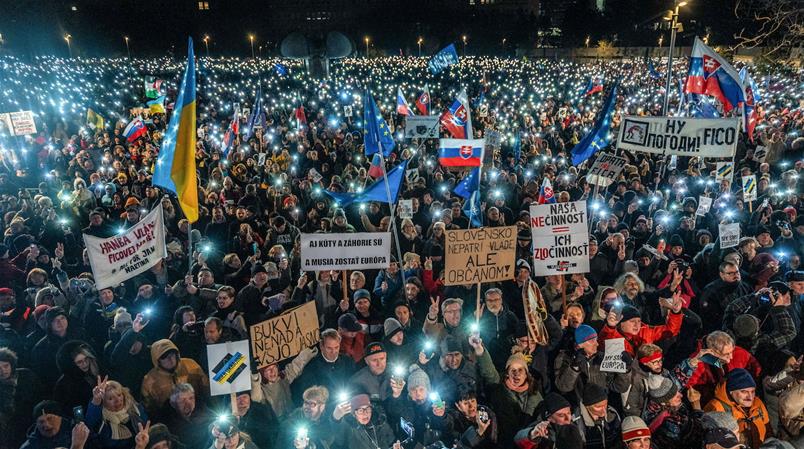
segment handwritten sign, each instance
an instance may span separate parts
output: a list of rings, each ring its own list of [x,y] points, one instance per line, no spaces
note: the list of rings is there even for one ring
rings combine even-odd
[[[530,207],[533,254],[533,274],[540,276],[559,274],[584,273],[589,272],[589,262],[587,220],[586,201],[537,205],[533,203]]]
[[[315,302],[311,301],[301,306],[294,308],[279,316],[262,322],[250,327],[250,334],[252,353],[259,369],[295,356],[303,349],[312,346],[318,342],[320,338],[318,319]]]
[[[698,207],[696,211],[696,216],[705,216],[709,211],[711,207],[712,203],[712,198],[707,197],[703,196],[699,196],[698,203]]]
[[[122,282],[148,270],[166,256],[165,237],[162,208],[161,204],[135,225],[122,234],[107,238],[100,238],[84,234],[84,240],[97,289],[101,289],[116,286]]]
[[[604,372],[625,373],[627,370],[626,364],[622,359],[622,353],[625,351],[624,338],[617,338],[605,340],[605,354],[600,367],[600,371]]]
[[[626,164],[626,159],[618,156],[607,154],[600,154],[587,174],[587,181],[592,184],[604,187],[610,185],[620,175]]]
[[[719,234],[720,238],[721,248],[728,248],[733,247],[738,245],[740,238],[741,234],[740,223],[731,223],[729,224],[719,224]]]
[[[514,279],[517,229],[515,225],[506,227],[486,227],[463,230],[450,230],[446,232],[445,259],[445,286],[458,285],[500,281]]]

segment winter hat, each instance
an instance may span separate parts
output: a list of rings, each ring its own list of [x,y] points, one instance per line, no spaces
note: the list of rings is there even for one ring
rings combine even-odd
[[[622,316],[621,323],[635,318],[640,318],[641,316],[640,310],[631,305],[627,304],[622,308]]]
[[[517,270],[522,268],[526,268],[528,271],[532,271],[531,268],[530,264],[524,259],[520,259],[516,262],[516,266]]]
[[[505,366],[506,370],[512,365],[515,364],[520,365],[527,373],[528,367],[528,363],[524,355],[520,352],[516,352],[509,357],[506,362]]]
[[[459,341],[452,335],[447,335],[444,339],[442,343],[442,352],[445,354],[457,352],[463,352],[462,349],[463,349]]]
[[[113,326],[116,330],[120,330],[124,327],[131,327],[133,322],[131,314],[124,308],[120,306],[116,311],[113,321]]]
[[[644,421],[640,418],[636,416],[628,416],[623,419],[621,426],[622,428],[622,436],[623,442],[628,442],[632,440],[651,436],[650,430]]]
[[[703,414],[702,422],[704,429],[709,430],[720,428],[729,430],[736,434],[739,430],[739,425],[737,421],[731,413],[727,412],[710,411]]]
[[[353,412],[363,407],[371,405],[370,398],[368,394],[358,394],[352,398],[350,402],[351,408]]]
[[[130,207],[137,207],[141,204],[140,203],[138,199],[134,197],[129,197],[126,201],[124,207],[124,209],[128,209]]]
[[[257,263],[252,267],[251,271],[251,275],[253,276],[259,273],[267,273],[266,269],[262,263]]]
[[[10,288],[0,288],[0,296],[15,296],[14,291]]]
[[[673,234],[675,235],[672,235],[669,241],[669,247],[678,246],[684,247],[684,243],[682,237],[677,234]]]
[[[704,438],[704,442],[707,447],[711,446],[726,449],[731,449],[740,447],[740,443],[736,435],[729,430],[722,428],[715,428],[707,431]]]
[[[735,335],[738,338],[747,338],[754,337],[759,332],[759,320],[754,316],[750,314],[742,314],[736,318],[732,327]]]
[[[639,274],[639,267],[636,261],[634,260],[626,260],[624,263],[623,268],[623,272],[630,272],[635,274]]]
[[[756,384],[753,378],[749,372],[742,368],[736,368],[728,373],[726,380],[726,390],[729,392],[749,388],[756,388]]]
[[[603,401],[607,399],[608,395],[607,389],[594,383],[590,382],[584,388],[582,397],[582,401],[584,405],[589,406],[596,404]]]
[[[576,345],[580,345],[588,341],[593,340],[598,338],[597,332],[590,326],[583,324],[578,326],[575,330],[574,335]]]
[[[347,331],[353,332],[357,332],[363,330],[362,326],[357,320],[354,314],[350,313],[342,314],[338,319],[338,327]]]
[[[532,239],[532,231],[528,229],[523,229],[518,232],[517,237],[518,240],[529,241],[533,240]]]
[[[40,319],[40,318],[52,307],[46,304],[41,304],[35,308],[33,313],[36,320]]]
[[[48,327],[51,325],[52,321],[56,319],[59,316],[63,316],[67,317],[68,315],[62,307],[56,306],[57,307],[52,307],[45,312],[45,317]]]
[[[372,355],[386,352],[384,347],[382,343],[374,342],[367,345],[364,352],[364,358]]]
[[[664,376],[651,374],[648,379],[649,396],[657,403],[662,404],[669,402],[674,397],[678,391],[678,388],[672,380]]]
[[[371,300],[371,296],[369,291],[365,289],[357,289],[353,294],[353,302],[356,302],[355,303],[360,299],[365,298]]]
[[[161,423],[156,424],[152,425],[148,433],[149,437],[148,444],[145,448],[149,449],[153,447],[157,444],[161,442],[168,442],[177,443],[178,441],[177,437],[171,434],[167,426]]]
[[[784,282],[780,281],[774,281],[770,283],[769,283],[768,287],[781,294],[785,294],[790,292],[791,290],[789,286]]]
[[[39,417],[43,415],[50,414],[59,416],[63,416],[63,409],[61,404],[55,401],[51,400],[43,400],[36,405],[33,410],[33,419],[35,420]]]
[[[386,338],[390,338],[397,334],[397,333],[402,331],[402,326],[397,319],[393,318],[387,318],[384,322],[384,335]]]
[[[571,404],[561,395],[555,392],[550,392],[544,397],[545,409],[548,416],[564,408],[571,407]]]
[[[418,366],[414,365],[408,376],[407,381],[407,385],[409,390],[413,388],[420,387],[425,387],[426,391],[430,391],[431,387],[429,376]]]
[[[340,208],[337,208],[334,213],[333,218],[336,218],[340,216],[345,218],[346,216],[344,209]]]

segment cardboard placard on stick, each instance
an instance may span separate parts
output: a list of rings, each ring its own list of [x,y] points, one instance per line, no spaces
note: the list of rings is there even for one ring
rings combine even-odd
[[[257,363],[257,368],[260,369],[266,366],[295,356],[305,348],[310,347],[317,343],[320,338],[319,325],[315,302],[311,301],[288,311],[281,315],[254,325],[249,328],[253,356]]]
[[[474,284],[514,279],[517,229],[515,225],[506,227],[485,227],[462,230],[450,230],[446,232],[445,263],[445,286],[455,285]]]

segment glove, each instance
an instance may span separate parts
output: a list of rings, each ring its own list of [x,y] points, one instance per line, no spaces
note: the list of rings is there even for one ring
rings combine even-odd
[[[622,362],[623,361],[626,365],[626,367],[630,367],[633,363],[633,358],[627,351],[623,351],[621,355]]]
[[[586,363],[586,358],[585,353],[581,350],[577,350],[573,358],[571,367],[576,371],[580,371],[581,367]]]

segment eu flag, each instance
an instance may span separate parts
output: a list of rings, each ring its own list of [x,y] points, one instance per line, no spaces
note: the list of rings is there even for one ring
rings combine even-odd
[[[245,140],[249,140],[255,133],[255,128],[265,128],[267,124],[262,106],[261,87],[258,87],[252,113],[251,114],[248,121]]]
[[[364,114],[364,135],[365,153],[367,157],[379,152],[382,148],[382,152],[385,157],[389,156],[395,146],[393,136],[368,89],[363,98]]]
[[[388,192],[386,189],[384,179],[379,179],[361,193],[345,192],[332,192],[324,189],[324,193],[336,200],[343,208],[354,202],[366,202],[373,201],[383,203],[389,203]],[[396,204],[408,161],[406,160],[387,173],[390,195],[391,204]]]
[[[463,211],[469,219],[472,227],[482,227],[482,218],[480,208],[480,191],[476,190],[466,201],[463,207]]]
[[[611,116],[616,102],[617,94],[618,82],[615,82],[604,102],[592,130],[578,144],[574,146],[571,152],[573,165],[579,165],[585,161],[597,151],[605,147],[609,141],[608,135],[611,127]]]
[[[453,191],[454,194],[466,199],[470,198],[475,191],[479,190],[480,176],[480,167],[476,167],[460,182],[456,186]]]

